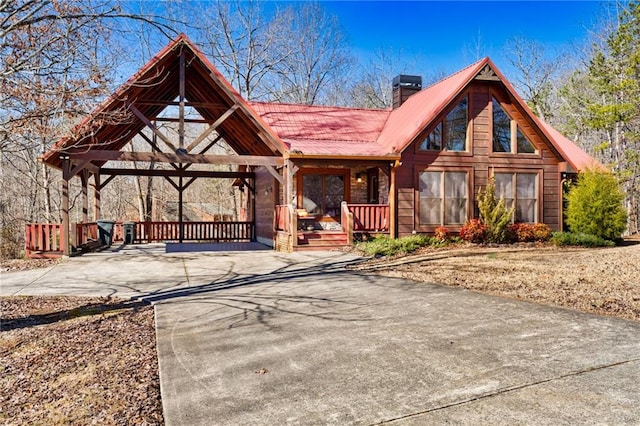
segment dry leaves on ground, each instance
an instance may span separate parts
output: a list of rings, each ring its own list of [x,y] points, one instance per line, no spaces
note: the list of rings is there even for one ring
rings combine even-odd
[[[139,303],[105,298],[46,297],[2,297],[1,302],[0,364],[0,423],[16,425],[47,424],[85,424],[144,425],[164,424],[160,395],[153,308]]]
[[[592,249],[580,248],[561,248],[549,246],[535,247],[510,246],[498,247],[471,246],[450,250],[425,250],[414,255],[393,259],[375,259],[360,265],[356,269],[371,271],[389,276],[408,278],[416,281],[461,287],[471,290],[523,300],[576,309],[580,311],[613,316],[640,321],[640,244],[631,243],[621,247]]]

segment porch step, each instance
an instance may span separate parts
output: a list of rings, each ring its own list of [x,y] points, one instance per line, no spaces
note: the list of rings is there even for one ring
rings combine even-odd
[[[347,234],[343,232],[337,231],[299,231],[297,235],[298,240],[297,242],[296,251],[311,250],[328,250],[347,246],[348,244]]]

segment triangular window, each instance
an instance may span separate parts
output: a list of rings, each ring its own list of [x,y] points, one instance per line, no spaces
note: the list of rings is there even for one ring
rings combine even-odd
[[[517,143],[517,154],[524,153],[535,153],[535,148],[532,144],[521,131],[518,126],[516,135]]]
[[[444,149],[448,151],[466,151],[467,147],[468,108],[468,101],[466,95],[443,119],[439,121],[433,129],[419,145],[419,150],[424,151],[436,150],[438,151]]]

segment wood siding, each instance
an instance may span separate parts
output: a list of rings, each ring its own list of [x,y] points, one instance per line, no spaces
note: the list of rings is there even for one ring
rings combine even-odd
[[[418,175],[421,171],[434,170],[468,170],[469,195],[473,206],[473,212],[468,212],[469,218],[478,216],[476,201],[477,193],[486,186],[489,176],[494,172],[519,172],[538,173],[538,221],[546,223],[554,230],[559,230],[561,225],[561,203],[559,157],[540,132],[535,129],[530,119],[511,102],[498,83],[474,81],[461,96],[452,102],[451,106],[456,105],[465,94],[469,97],[469,123],[467,143],[467,152],[425,152],[418,149],[420,141],[433,129],[431,125],[402,154],[402,164],[397,174],[397,185],[398,203],[397,212],[399,237],[414,232],[433,232],[435,227],[420,226],[418,222],[419,215],[418,208]],[[492,153],[492,96],[496,98],[510,117],[516,121],[522,132],[537,148],[537,154]],[[447,107],[442,115],[433,121],[434,125],[451,109]],[[450,226],[451,231],[458,231],[459,227]]]

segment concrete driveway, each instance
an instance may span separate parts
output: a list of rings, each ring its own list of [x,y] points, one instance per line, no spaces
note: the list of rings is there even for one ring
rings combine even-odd
[[[355,273],[343,269],[355,257],[337,252],[284,254],[267,251],[200,253],[165,253],[164,246],[143,246],[136,248],[75,258],[48,270],[2,274],[1,294],[49,294],[108,295],[145,298],[155,303],[161,386],[166,424],[170,425],[213,424],[392,424],[413,425],[450,423],[469,424],[640,424],[640,323],[625,321],[510,300],[445,287]]]

